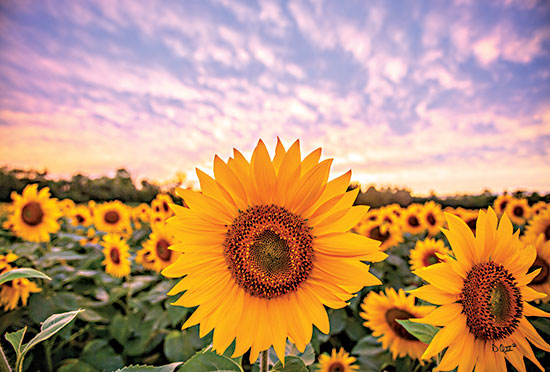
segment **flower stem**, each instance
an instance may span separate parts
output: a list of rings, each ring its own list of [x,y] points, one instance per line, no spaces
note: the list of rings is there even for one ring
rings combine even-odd
[[[260,372],[267,372],[268,370],[268,350],[266,350],[260,352]]]
[[[11,367],[10,367],[6,357],[0,344],[0,371],[3,372],[12,372],[12,371]]]

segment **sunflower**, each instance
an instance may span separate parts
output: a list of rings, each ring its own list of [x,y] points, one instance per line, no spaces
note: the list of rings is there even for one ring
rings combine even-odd
[[[120,236],[113,234],[108,234],[102,238],[104,239],[101,244],[104,247],[103,252],[105,258],[102,263],[106,266],[105,271],[109,274],[116,277],[123,277],[130,274],[129,248],[125,240]]]
[[[175,261],[180,256],[180,252],[173,251],[168,248],[176,242],[172,236],[167,230],[165,224],[161,222],[152,225],[152,232],[148,240],[143,244],[143,248],[138,253],[139,260],[137,257],[136,262],[141,263],[146,268],[159,272]]]
[[[382,207],[379,211],[380,218],[379,218],[382,223],[385,223],[397,226],[400,226],[401,222],[401,221],[398,215],[394,213],[396,211],[392,208],[386,207]]]
[[[477,223],[479,212],[475,210],[469,210],[463,209],[460,216],[458,217],[460,218],[465,222],[472,232],[474,235],[476,232]]]
[[[422,318],[432,311],[433,306],[415,306],[415,297],[410,295],[408,297],[402,289],[397,292],[392,288],[387,288],[384,295],[383,291],[379,293],[371,292],[365,298],[361,305],[363,311],[359,314],[365,320],[364,325],[372,330],[375,337],[382,343],[382,347],[391,351],[393,359],[407,355],[412,358],[420,359],[427,346],[428,345],[420,341],[397,322],[396,319],[401,320],[405,319]]]
[[[417,241],[414,249],[410,251],[410,258],[409,263],[411,267],[411,270],[416,270],[421,268],[430,266],[437,263],[443,262],[447,262],[447,257],[441,257],[450,254],[449,249],[445,246],[443,241],[429,238],[422,241]]]
[[[112,202],[104,203],[95,207],[94,216],[95,226],[98,230],[110,233],[121,233],[125,231],[131,230],[130,221],[128,210],[124,204],[117,200]]]
[[[352,372],[358,370],[359,366],[355,365],[351,365],[356,361],[356,358],[351,356],[342,348],[337,352],[333,349],[330,357],[327,353],[324,353],[319,356],[319,363],[320,367],[319,372]]]
[[[284,361],[285,342],[288,337],[302,352],[311,339],[313,323],[323,333],[330,331],[325,307],[342,308],[364,286],[381,284],[362,261],[382,261],[387,255],[378,250],[378,242],[348,231],[367,213],[368,206],[352,206],[360,188],[347,192],[351,171],[327,183],[332,159],[319,162],[321,148],[314,151],[301,161],[299,140],[286,151],[279,140],[274,158],[270,157],[261,139],[253,152],[250,164],[237,149],[227,163],[216,156],[214,160],[214,179],[197,169],[202,193],[177,188],[177,194],[184,199],[189,208],[173,206],[176,215],[167,221],[169,230],[181,243],[171,246],[172,250],[183,252],[178,260],[162,271],[166,277],[184,277],[168,294],[172,295],[186,291],[174,304],[187,307],[199,306],[182,328],[200,324],[201,338],[214,329],[213,348],[221,353],[236,339],[234,356],[242,355],[250,348],[250,360],[255,361],[261,351],[267,350],[272,344],[279,358]]]
[[[398,218],[400,218],[402,213],[403,209],[399,204],[394,204],[396,203],[388,205],[385,208],[388,210],[392,211]]]
[[[84,226],[86,227],[92,224],[92,216],[88,207],[84,205],[80,205],[70,210],[68,214],[71,220],[71,224],[74,226]]]
[[[173,203],[172,198],[166,194],[158,194],[155,199],[151,203],[151,208],[154,213],[163,215],[165,220],[166,219],[174,215],[172,209],[168,205]]]
[[[513,198],[507,203],[506,207],[505,212],[513,223],[517,225],[523,225],[530,216],[531,212],[530,208],[526,199],[519,199]]]
[[[538,238],[535,240],[534,245],[537,253],[536,258],[529,270],[531,272],[540,269],[540,271],[537,276],[533,279],[529,285],[532,289],[538,292],[544,293],[547,296],[541,299],[545,302],[550,301],[550,244],[547,240],[546,242],[544,234],[540,234]],[[532,242],[527,244],[533,244]]]
[[[425,226],[428,231],[428,236],[434,236],[439,233],[441,227],[443,227],[445,222],[443,213],[440,205],[436,204],[433,200],[423,205],[419,218],[421,219],[421,224]]]
[[[97,244],[99,240],[98,236],[93,228],[89,228],[86,233],[86,237],[80,240],[79,241],[80,245],[85,246],[83,245],[92,244]]]
[[[550,210],[543,210],[537,215],[530,219],[525,229],[524,235],[522,238],[523,241],[527,243],[534,243],[542,233],[544,240],[545,244],[550,244],[550,225]]]
[[[497,197],[493,204],[494,208],[494,209],[498,215],[499,216],[501,216],[504,212],[506,208],[509,201],[513,199],[514,199],[512,195],[508,194],[505,193]]]
[[[372,209],[370,210],[369,210],[363,220],[366,223],[370,222],[374,222],[379,221],[380,217],[380,209]]]
[[[18,257],[17,255],[10,251],[5,255],[0,255],[0,270],[4,270],[6,267],[10,267],[9,263],[14,262]]]
[[[518,371],[525,371],[523,355],[544,370],[534,355],[528,340],[539,348],[550,352],[550,347],[538,334],[533,326],[527,321],[526,316],[550,316],[526,302],[545,297],[527,286],[540,272],[536,271],[527,274],[537,254],[533,245],[522,246],[507,215],[503,214],[497,229],[497,215],[491,207],[487,212],[479,211],[475,238],[465,222],[453,215],[446,214],[449,230],[443,230],[450,243],[455,258],[413,272],[430,284],[412,291],[417,297],[434,304],[441,305],[424,318],[412,321],[443,327],[435,336],[422,356],[425,360],[448,348],[437,369],[445,371],[451,370],[459,364],[461,371],[495,371],[506,371],[506,358]]]
[[[531,216],[536,216],[546,210],[549,210],[549,204],[548,204],[543,201],[540,201],[536,203],[531,207]]]
[[[13,191],[11,195],[13,202],[12,213],[9,217],[9,221],[15,234],[25,240],[33,242],[46,242],[50,240],[49,233],[55,233],[61,228],[57,221],[62,215],[57,206],[56,199],[50,199],[49,187],[44,187],[38,193],[38,184],[33,184],[25,187],[21,196]]]
[[[20,298],[23,306],[26,306],[30,293],[36,293],[42,290],[36,286],[36,284],[25,278],[19,278],[3,283],[0,287],[0,306],[4,306],[4,311],[12,310],[16,308]],[[0,272],[0,273],[4,273],[13,269],[8,264]]]
[[[420,215],[422,209],[421,205],[417,204],[411,204],[407,209],[402,212],[401,219],[404,232],[407,232],[411,234],[418,234],[424,231],[426,227],[423,225],[423,221],[421,220]]]
[[[149,218],[151,209],[149,205],[145,203],[143,203],[138,206],[134,208],[133,209],[133,215],[137,218],[143,222],[149,222]]]
[[[358,231],[361,234],[369,238],[380,242],[380,250],[384,251],[400,243],[403,239],[403,235],[401,230],[399,226],[387,223],[383,223],[382,221],[370,221],[363,224]]]
[[[57,203],[59,208],[61,211],[65,216],[69,216],[71,215],[71,211],[75,208],[75,203],[73,200],[69,199],[62,199],[64,200],[59,200]]]

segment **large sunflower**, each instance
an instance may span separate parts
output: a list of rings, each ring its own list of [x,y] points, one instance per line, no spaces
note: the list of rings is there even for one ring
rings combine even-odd
[[[174,304],[187,307],[199,306],[182,327],[186,328],[200,323],[200,337],[214,329],[213,348],[221,353],[236,339],[234,356],[242,355],[251,347],[250,360],[254,362],[261,351],[266,350],[272,345],[280,359],[284,359],[285,344],[287,336],[302,352],[312,337],[312,323],[323,333],[329,332],[329,322],[324,306],[341,309],[362,287],[381,283],[369,271],[369,266],[361,261],[381,261],[387,256],[378,250],[378,242],[348,231],[367,213],[367,206],[352,206],[359,189],[346,192],[350,179],[351,171],[327,183],[332,159],[319,162],[320,147],[301,161],[300,145],[298,140],[286,152],[279,140],[273,160],[260,139],[249,163],[238,150],[226,163],[216,156],[214,160],[214,179],[197,169],[202,193],[178,188],[177,192],[190,208],[173,206],[176,215],[167,221],[169,230],[181,243],[169,247],[184,254],[162,273],[169,277],[185,277],[168,293],[172,295],[186,291]]]
[[[38,184],[27,185],[20,196],[17,192],[12,192],[11,196],[13,201],[12,214],[10,215],[9,220],[16,235],[27,241],[38,242],[46,242],[50,240],[49,233],[57,232],[61,227],[57,221],[62,215],[58,207],[55,199],[50,198],[49,187],[44,187],[38,193]]]
[[[406,355],[416,359],[420,359],[427,346],[412,335],[402,326],[395,320],[422,318],[432,311],[433,306],[415,306],[415,297],[406,295],[402,288],[397,292],[392,288],[387,288],[384,295],[383,291],[379,293],[370,292],[360,305],[363,311],[359,314],[365,320],[364,325],[373,331],[373,335],[382,343],[382,347],[391,351],[393,359]]]
[[[131,230],[128,208],[121,202],[117,200],[117,201],[110,202],[98,205],[94,208],[94,214],[95,226],[98,230],[110,233],[120,233],[127,232]]]
[[[505,211],[512,222],[517,225],[523,225],[530,216],[531,212],[530,208],[526,199],[519,199],[513,198],[507,203]]]
[[[330,356],[324,353],[319,356],[319,372],[353,372],[358,370],[360,366],[352,364],[356,361],[356,358],[351,356],[342,348],[337,352],[334,348]]]
[[[524,248],[505,213],[497,226],[497,215],[490,207],[487,212],[479,211],[475,238],[465,222],[453,215],[446,214],[449,230],[443,230],[451,245],[454,258],[413,272],[430,283],[412,292],[419,298],[440,306],[424,318],[413,321],[444,327],[435,335],[422,357],[428,359],[448,348],[437,369],[445,371],[452,370],[460,363],[459,371],[472,371],[475,365],[475,371],[506,371],[506,358],[518,371],[525,371],[524,355],[544,370],[534,355],[528,340],[539,348],[550,352],[550,347],[538,334],[532,325],[527,321],[526,316],[550,316],[526,302],[545,297],[527,285],[539,274],[538,270],[527,274],[536,256],[535,246],[529,245]]]
[[[105,258],[102,264],[106,265],[105,271],[109,274],[115,277],[123,277],[129,275],[131,270],[128,252],[129,248],[125,240],[120,236],[113,234],[108,234],[103,237],[101,244],[104,247],[103,252]]]
[[[440,205],[436,204],[433,200],[423,205],[419,218],[421,219],[421,224],[425,226],[430,236],[434,236],[439,233],[441,227],[443,227],[445,222],[443,213]]]
[[[148,240],[143,244],[143,248],[139,251],[135,261],[142,264],[146,268],[159,272],[175,261],[180,256],[180,252],[170,250],[168,247],[174,244],[175,240],[167,230],[164,223],[160,222],[152,225],[152,232]]]
[[[447,256],[450,252],[442,240],[437,240],[429,238],[424,240],[416,242],[415,248],[410,251],[410,258],[409,263],[411,267],[411,270],[415,270],[433,265],[437,263],[444,262],[448,260]]]

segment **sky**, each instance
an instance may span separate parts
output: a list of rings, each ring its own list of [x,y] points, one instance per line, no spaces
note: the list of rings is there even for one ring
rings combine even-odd
[[[135,178],[170,179],[178,172],[187,172],[190,184],[196,180],[195,166],[211,174],[214,155],[227,159],[236,147],[248,157],[261,137],[272,153],[278,136],[287,148],[299,138],[303,155],[321,146],[324,158],[334,158],[331,179],[351,168],[353,181],[378,187],[406,187],[417,195],[492,192],[517,190],[550,192],[550,2],[529,0],[439,1],[400,0],[338,1],[307,0],[287,1],[232,1],[228,0],[184,1],[46,1],[3,0],[0,4],[0,166],[46,169],[53,175],[65,178],[77,172],[95,176],[110,174],[124,166]]]

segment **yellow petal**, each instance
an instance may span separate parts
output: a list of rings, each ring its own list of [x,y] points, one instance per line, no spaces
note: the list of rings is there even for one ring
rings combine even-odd
[[[347,210],[343,210],[335,213],[329,216],[322,221],[312,230],[312,234],[317,237],[336,232],[347,232],[353,227],[365,216],[368,211],[369,207],[361,205],[362,206],[355,206]]]
[[[462,305],[458,304],[450,304],[437,307],[425,317],[421,318],[410,319],[411,321],[419,323],[428,324],[436,326],[444,326],[452,323],[456,318],[460,316],[462,309]]]
[[[266,147],[262,140],[259,140],[258,144],[254,151],[252,156],[251,165],[253,170],[254,178],[260,200],[256,201],[259,204],[269,204],[273,202],[275,195],[277,184],[277,180],[274,168]]]
[[[451,294],[458,294],[462,292],[463,285],[463,281],[461,277],[445,263],[439,263],[413,271],[414,274],[425,280],[429,283],[438,288]]]
[[[408,291],[413,295],[423,300],[431,303],[437,305],[445,305],[450,304],[456,302],[458,297],[457,294],[450,293],[446,290],[442,290],[430,284],[428,284],[414,290]]]
[[[248,204],[247,194],[244,187],[239,178],[231,168],[220,158],[216,155],[214,159],[214,174],[217,182],[227,190],[230,194],[234,196],[238,205],[244,205]],[[248,177],[248,163],[246,163],[246,172]],[[240,169],[243,171],[245,169]]]
[[[459,316],[456,322],[448,325],[440,330],[434,337],[422,356],[422,359],[430,359],[452,343],[459,337],[471,337],[473,342],[473,336],[470,336],[468,332],[466,332],[466,320],[464,316]]]

